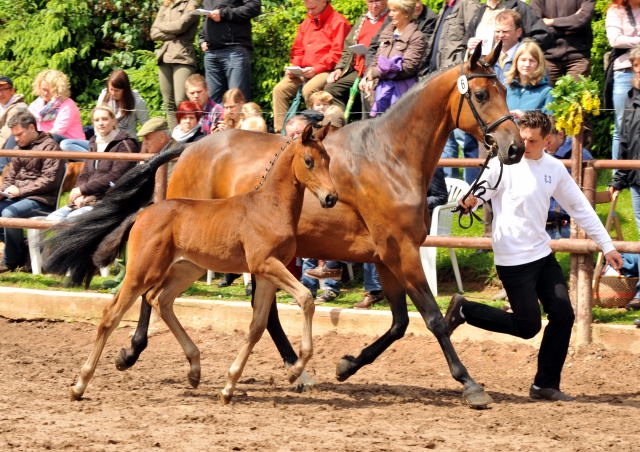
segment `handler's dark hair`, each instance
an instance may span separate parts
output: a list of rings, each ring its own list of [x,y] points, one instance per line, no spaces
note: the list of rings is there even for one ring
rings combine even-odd
[[[37,123],[36,119],[29,111],[24,110],[18,112],[10,118],[7,123],[7,127],[12,128],[18,126],[22,127],[23,129],[27,129],[29,125],[33,125],[37,130]]]
[[[541,134],[543,138],[549,135],[551,128],[551,122],[548,116],[544,113],[540,111],[535,111],[526,111],[519,120],[519,124],[520,128],[539,129],[541,130]]]

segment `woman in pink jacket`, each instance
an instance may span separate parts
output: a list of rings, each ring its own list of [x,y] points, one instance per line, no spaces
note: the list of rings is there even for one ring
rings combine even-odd
[[[37,75],[33,83],[33,93],[39,97],[29,105],[29,110],[36,118],[39,131],[48,132],[54,135],[59,135],[69,139],[86,139],[83,129],[80,116],[80,112],[76,104],[70,97],[70,87],[68,77],[58,70],[49,69],[41,72]]]

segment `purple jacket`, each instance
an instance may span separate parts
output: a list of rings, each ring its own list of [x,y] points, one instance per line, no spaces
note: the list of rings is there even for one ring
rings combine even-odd
[[[390,58],[379,55],[377,66],[380,74],[379,82],[375,91],[375,101],[370,114],[373,117],[385,111],[416,83],[417,78],[415,77],[399,80],[393,80],[402,72],[403,58],[400,54]]]

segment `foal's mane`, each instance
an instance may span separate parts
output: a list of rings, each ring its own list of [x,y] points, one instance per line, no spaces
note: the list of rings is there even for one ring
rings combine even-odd
[[[285,149],[288,148],[291,143],[293,143],[293,140],[288,139],[275,154],[273,158],[269,162],[269,166],[265,170],[264,174],[261,176],[261,180],[254,190],[260,189],[273,169],[278,159]]]

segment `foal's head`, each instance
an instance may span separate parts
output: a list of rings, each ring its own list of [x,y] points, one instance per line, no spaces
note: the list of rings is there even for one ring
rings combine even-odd
[[[506,89],[503,84],[498,81],[492,69],[500,56],[502,45],[501,40],[490,54],[485,57],[481,56],[481,45],[477,46],[471,57],[464,65],[464,73],[468,80],[468,97],[463,100],[460,114],[457,118],[459,128],[471,133],[482,142],[497,152],[499,160],[505,164],[512,164],[520,161],[524,152],[524,144],[521,138],[515,121],[511,119],[505,120],[510,113],[506,103]],[[461,95],[458,88],[453,95],[453,114],[457,116]],[[471,103],[476,111],[477,117],[473,114]],[[480,122],[485,122],[486,130]],[[461,75],[459,70],[456,75]]]
[[[333,182],[329,174],[329,163],[330,159],[322,143],[322,141],[326,135],[328,130],[327,126],[319,129],[314,136],[314,127],[309,124],[305,128],[302,134],[297,139],[292,142],[291,146],[295,146],[295,154],[293,162],[293,169],[295,178],[316,196],[317,196],[323,208],[328,208],[332,207],[336,204],[338,197]]]

